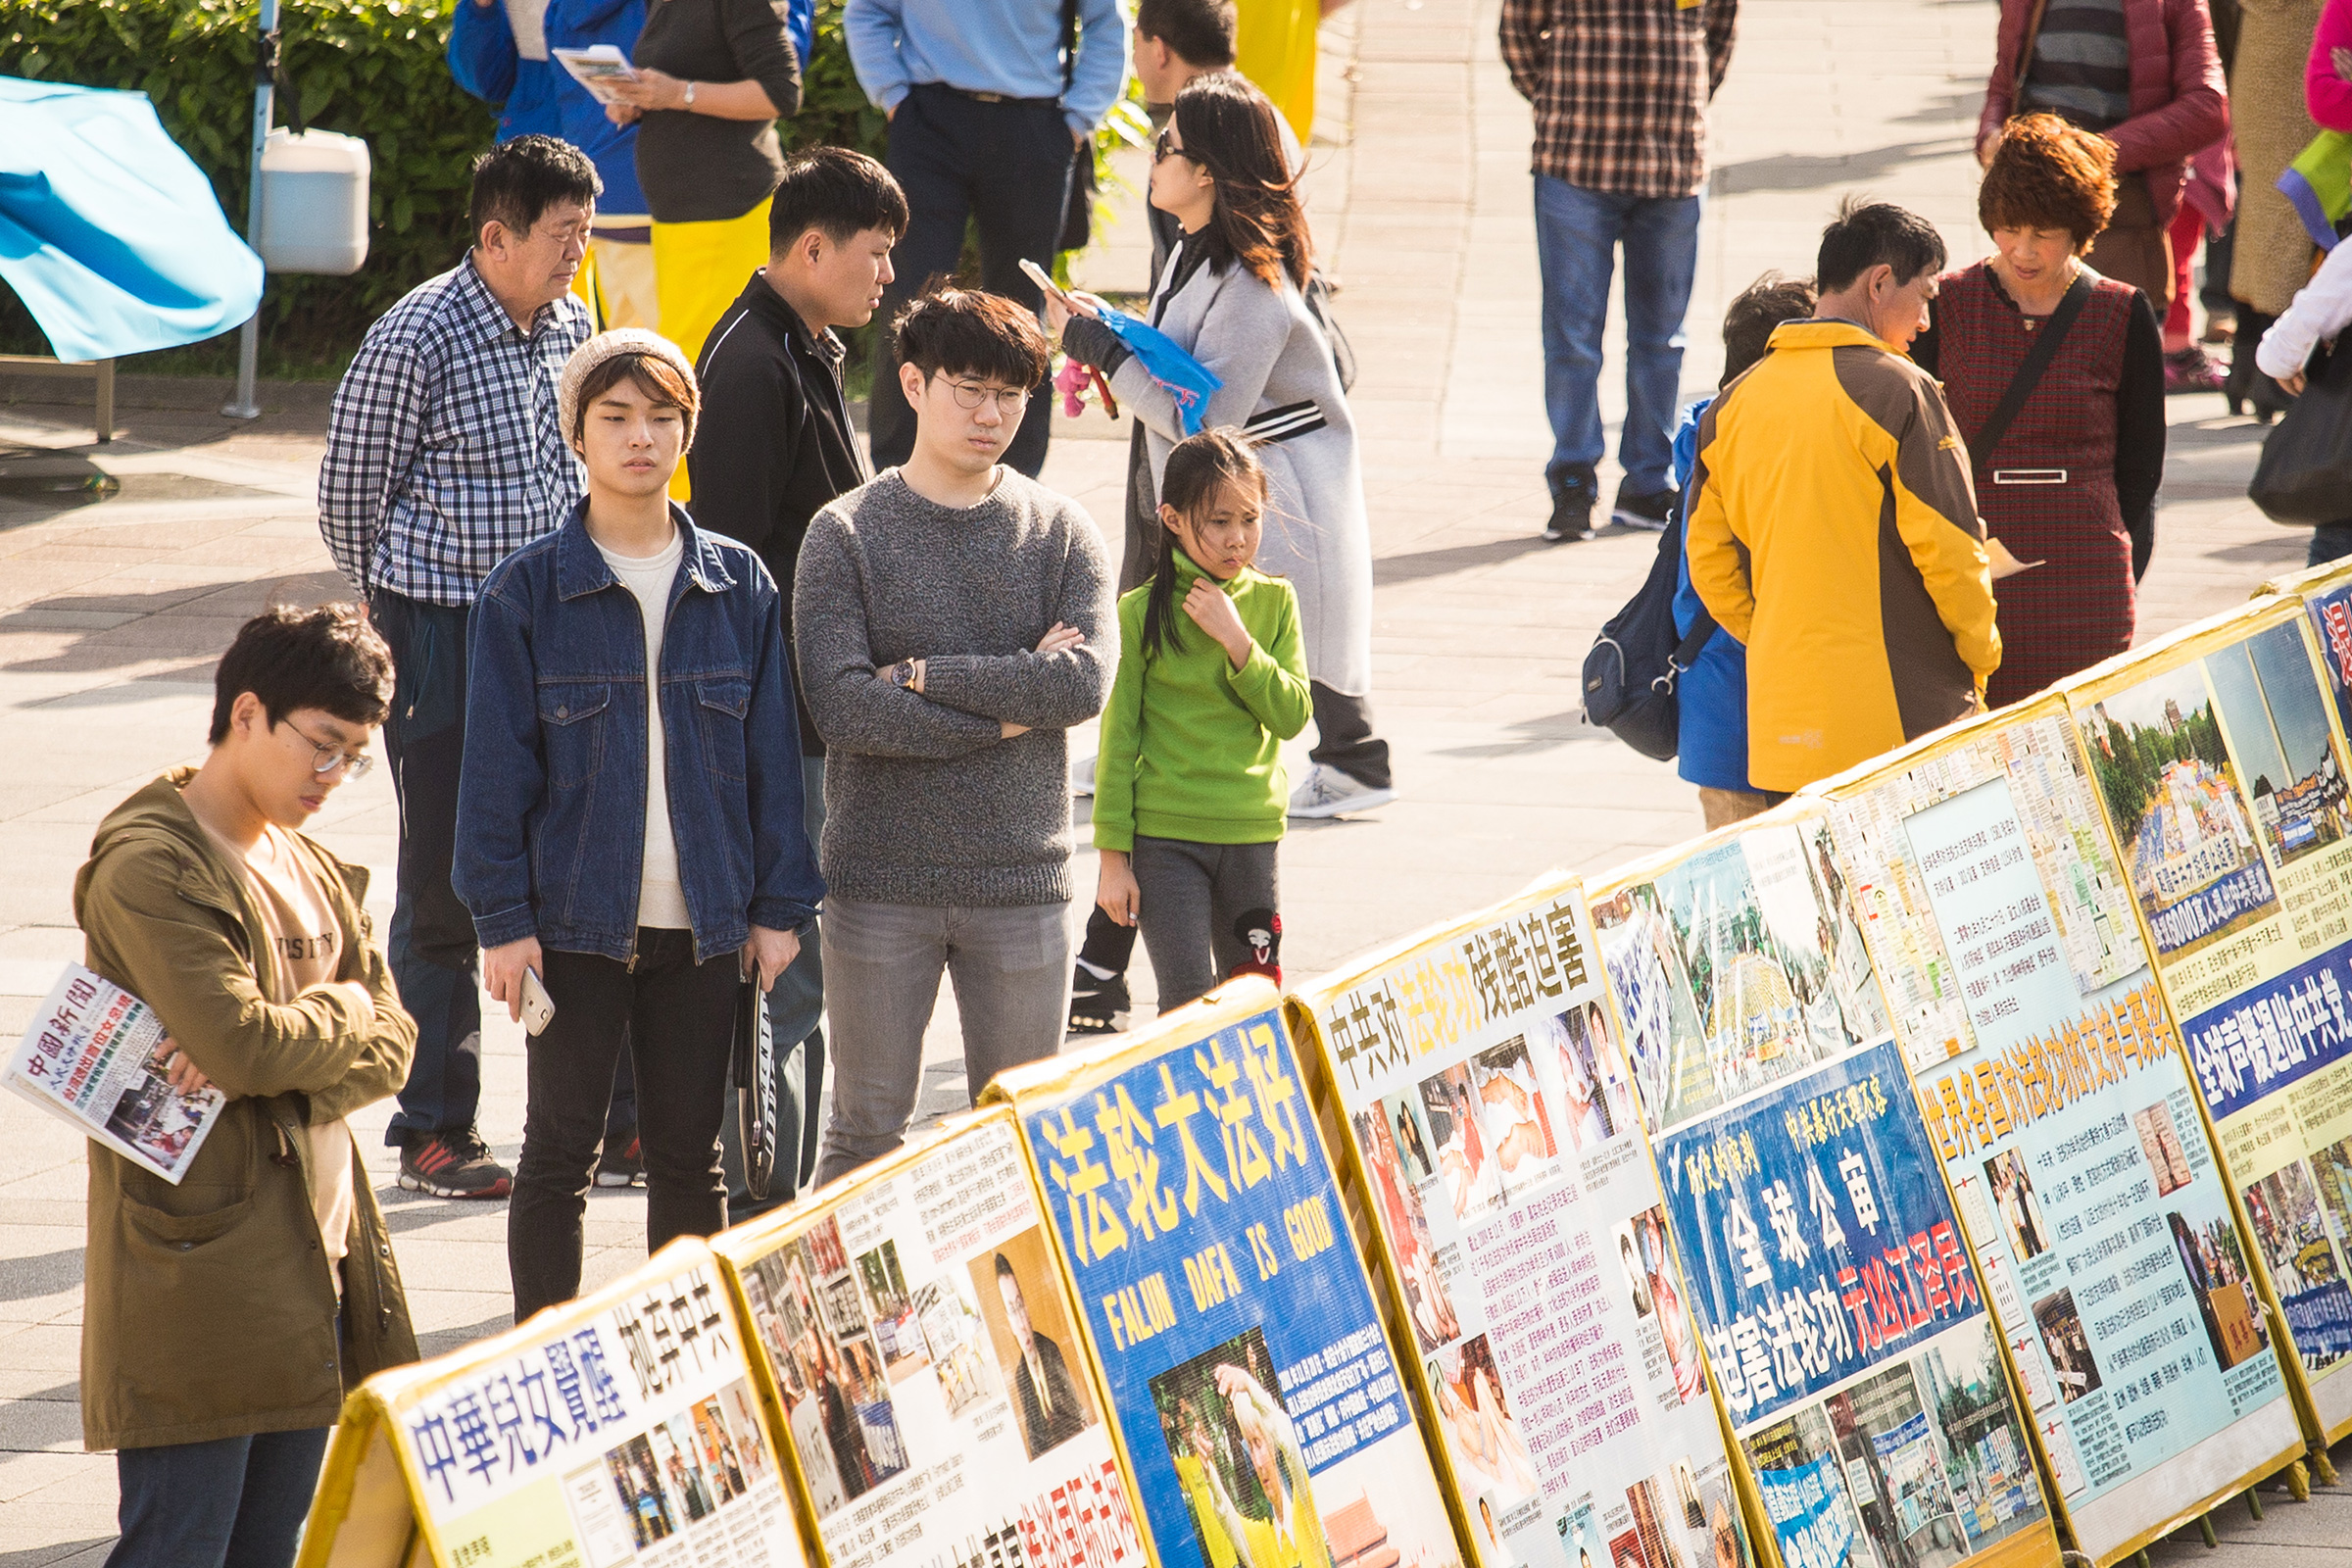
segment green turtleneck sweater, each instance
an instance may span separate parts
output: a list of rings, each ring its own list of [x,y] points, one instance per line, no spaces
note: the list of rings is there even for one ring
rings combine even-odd
[[[1093,812],[1094,842],[1099,850],[1132,851],[1136,835],[1200,843],[1242,844],[1277,841],[1284,833],[1289,791],[1280,756],[1282,742],[1298,734],[1310,717],[1309,687],[1300,648],[1297,598],[1289,582],[1247,568],[1223,586],[1254,643],[1246,665],[1236,670],[1226,652],[1183,612],[1182,605],[1200,569],[1178,549],[1167,642],[1147,659],[1143,636],[1151,584],[1135,588],[1117,601],[1121,652],[1110,696],[1103,711]]]

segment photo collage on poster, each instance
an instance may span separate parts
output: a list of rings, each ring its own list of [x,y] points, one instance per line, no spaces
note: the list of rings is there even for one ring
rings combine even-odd
[[[1413,1335],[1420,1376],[1483,1567],[1578,1568],[1580,1551],[1604,1568],[1740,1568],[1755,1560],[1743,1536],[1735,1487],[1665,1230],[1662,1200],[1608,1011],[1580,888],[1571,883],[1539,892],[1369,967],[1317,984],[1303,995]],[[1468,997],[1468,1005],[1425,1006],[1436,996]]]
[[[2269,614],[2261,625],[2202,636],[2151,674],[2144,665],[2069,695],[2081,740],[2154,942],[2156,957],[2228,1169],[2238,1191],[2325,1428],[2336,1432],[2352,1421],[2352,1376],[2321,1376],[2352,1353],[2352,1241],[2342,1178],[2352,1156],[2352,839],[2341,745],[2298,615]]]
[[[1594,922],[1651,1135],[1690,1310],[1785,1564],[1923,1568],[2043,1550],[2052,1534],[2027,1430],[1908,1085],[1859,928],[1858,898],[1835,855],[1819,809],[1777,815],[1633,873],[1593,894]]]
[[[2132,890],[2106,840],[2093,784],[2054,697],[1832,791],[1838,856],[1864,899],[1863,926],[1882,973],[1905,973],[1894,1018],[1929,1141],[1943,1169],[2077,1537],[2095,1558],[2175,1515],[2183,1504],[2224,1491],[2294,1441],[2295,1422],[2223,1179],[2131,906]]]
[[[391,1414],[449,1559],[475,1568],[518,1568],[568,1560],[590,1568],[799,1568],[805,1560],[785,1485],[769,1447],[718,1265],[705,1253],[676,1274],[626,1285],[614,1304],[592,1314],[552,1312],[532,1320],[520,1345],[443,1380]]]
[[[1031,1145],[1094,1350],[1102,1365],[1163,1568],[1462,1568],[1455,1534],[1357,1253],[1287,1031],[1268,989],[1261,1013],[1238,1005],[1118,1045],[1099,1059],[1065,1057],[1001,1076],[994,1092],[1011,1097]]]
[[[829,1568],[859,1568],[887,1557],[896,1565],[947,1565],[998,1558],[1037,1561],[1072,1528],[1081,1546],[1072,1561],[1099,1568],[1145,1561],[1128,1492],[1117,1467],[1010,1116],[991,1114],[955,1131],[778,1230],[722,1238],[718,1247],[738,1277],[760,1348],[773,1373]]]

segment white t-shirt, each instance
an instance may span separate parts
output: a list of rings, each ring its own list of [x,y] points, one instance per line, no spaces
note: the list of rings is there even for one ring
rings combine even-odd
[[[544,63],[550,58],[545,37],[545,16],[548,0],[505,0],[505,8],[520,58]]]
[[[342,934],[329,894],[284,830],[266,823],[262,836],[248,853],[207,826],[204,830],[245,882],[259,908],[277,962],[259,973],[270,1003],[284,1005],[306,989],[334,982],[340,965]],[[345,1119],[308,1126],[313,1202],[330,1271],[340,1297],[340,1270],[356,1209],[353,1181],[354,1138]]]
[[[667,547],[653,557],[620,556],[599,542],[597,548],[617,578],[636,597],[642,613],[648,677],[648,773],[638,926],[688,930],[692,925],[681,886],[676,848],[666,795],[665,742],[660,694],[660,659],[670,593],[682,557],[683,535],[674,526]]]

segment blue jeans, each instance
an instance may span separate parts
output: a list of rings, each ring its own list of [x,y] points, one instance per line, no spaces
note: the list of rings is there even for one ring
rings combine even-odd
[[[118,1451],[120,1539],[107,1559],[107,1568],[284,1568],[293,1561],[331,1428],[316,1428]]]
[[[1671,442],[1678,412],[1685,318],[1695,270],[1701,197],[1642,198],[1593,191],[1540,172],[1535,177],[1538,251],[1544,291],[1542,318],[1546,407],[1556,444],[1545,474],[1554,497],[1572,489],[1596,499],[1594,469],[1606,450],[1598,398],[1605,320],[1617,247],[1625,249],[1628,411],[1619,441],[1626,493],[1646,496],[1672,490]]]

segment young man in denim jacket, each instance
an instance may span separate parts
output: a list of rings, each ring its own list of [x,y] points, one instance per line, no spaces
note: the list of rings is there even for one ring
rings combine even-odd
[[[739,983],[753,969],[764,991],[792,960],[823,891],[804,826],[802,761],[777,587],[749,548],[697,528],[665,490],[691,436],[699,399],[692,368],[672,343],[637,329],[593,337],[567,363],[559,388],[562,427],[586,466],[589,493],[562,529],[512,554],[486,580],[473,630],[467,740],[460,793],[456,885],[478,930],[489,993],[518,1017],[526,970],[543,981],[555,1017],[528,1045],[526,1131],[510,1216],[510,1265],[517,1321],[578,1294],[583,1214],[616,1055],[628,1039],[639,1068],[639,1126],[647,1174],[649,1251],[681,1235],[712,1235],[727,1222],[717,1142]]]

